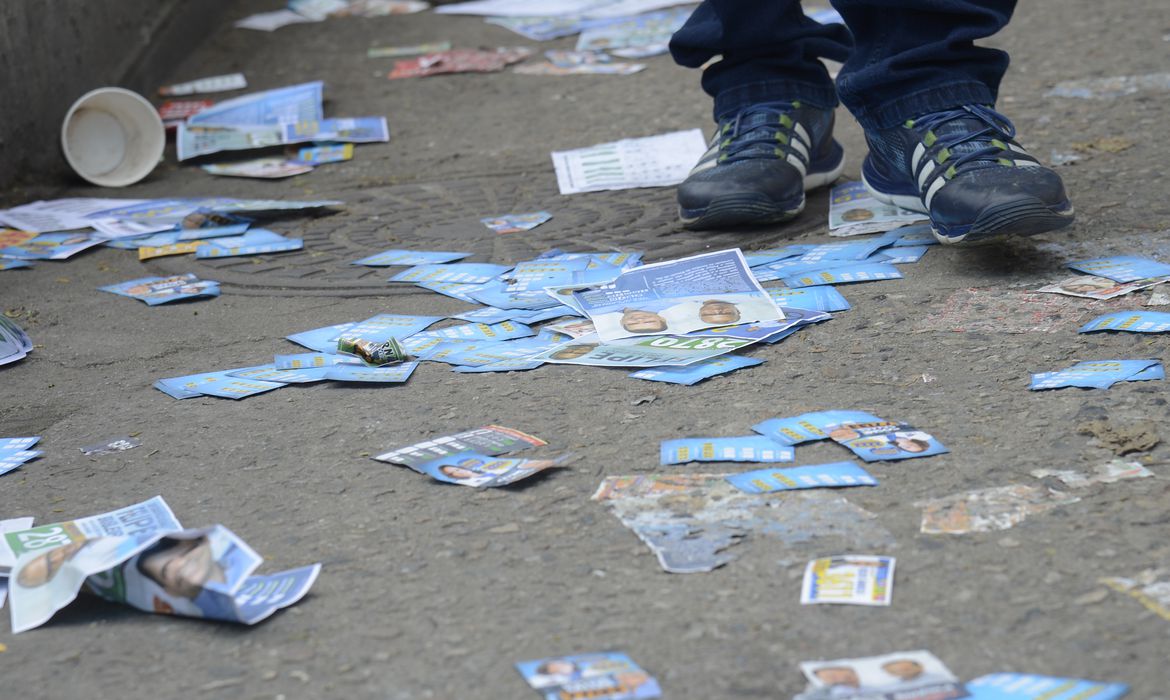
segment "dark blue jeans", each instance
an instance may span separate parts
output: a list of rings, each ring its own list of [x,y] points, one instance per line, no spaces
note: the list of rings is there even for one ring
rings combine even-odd
[[[974,103],[993,105],[1009,59],[1006,52],[974,45],[974,40],[989,37],[1008,23],[1016,0],[831,0],[847,24],[820,25],[803,14],[799,0],[705,0],[672,39],[669,47],[677,64],[697,68],[718,54],[723,58],[703,72],[702,88],[714,98],[716,120],[754,103],[795,99],[822,108],[836,107],[838,96],[866,131],[891,128],[921,114]],[[845,63],[834,86],[820,58]]]

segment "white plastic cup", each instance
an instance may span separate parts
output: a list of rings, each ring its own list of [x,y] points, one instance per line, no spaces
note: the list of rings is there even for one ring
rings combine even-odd
[[[78,175],[96,185],[106,187],[122,187],[136,183],[148,175],[162,159],[165,146],[165,128],[157,111],[146,99],[132,91],[115,87],[104,87],[90,91],[76,101],[65,116],[61,133],[62,150],[69,164]]]

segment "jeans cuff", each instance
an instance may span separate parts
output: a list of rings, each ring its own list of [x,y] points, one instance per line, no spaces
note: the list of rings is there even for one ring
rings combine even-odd
[[[842,100],[864,130],[868,131],[883,130],[896,127],[908,120],[925,114],[959,107],[970,104],[995,105],[996,94],[984,83],[976,81],[963,81],[927,88],[889,100],[877,105],[871,105],[845,89],[841,90]]]
[[[721,91],[714,99],[714,115],[716,122],[752,105],[769,102],[798,100],[818,109],[834,109],[838,103],[835,87],[830,84],[826,85],[787,80],[769,80],[741,85]]]

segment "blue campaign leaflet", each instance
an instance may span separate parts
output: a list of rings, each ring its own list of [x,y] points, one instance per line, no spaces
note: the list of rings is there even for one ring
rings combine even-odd
[[[890,246],[895,248],[906,246],[928,246],[940,244],[933,232],[932,225],[928,223],[906,226],[894,230],[885,235],[896,235],[896,239]]]
[[[407,466],[417,470],[423,465],[441,457],[464,452],[473,452],[493,457],[531,447],[548,445],[544,440],[515,429],[497,425],[489,425],[451,435],[442,436],[398,448],[374,457],[375,460]]]
[[[851,308],[849,302],[833,286],[809,286],[796,289],[781,287],[767,290],[780,308],[795,308],[825,312],[834,312],[847,310]]]
[[[470,311],[452,315],[451,318],[462,320],[474,323],[480,323],[491,324],[513,319],[523,314],[527,314],[527,310],[503,309],[488,306]]]
[[[694,461],[701,462],[742,462],[767,463],[788,462],[794,460],[794,450],[789,447],[781,445],[763,436],[754,435],[749,436],[718,438],[693,438],[662,441],[660,448],[660,460],[663,465],[683,464]]]
[[[916,263],[924,256],[929,249],[929,246],[904,246],[896,249],[886,249],[882,255],[886,258],[886,262],[893,264],[899,264]]]
[[[1101,360],[1081,362],[1064,370],[1032,374],[1030,390],[1042,390],[1069,387],[1106,389],[1119,381],[1144,381],[1164,378],[1164,367],[1156,360]]]
[[[204,386],[214,384],[227,380],[236,379],[230,375],[234,372],[256,369],[261,367],[244,367],[182,376],[157,380],[153,386],[176,399],[193,398],[204,394],[200,389]]]
[[[1074,262],[1067,264],[1069,268],[1089,274],[1108,278],[1118,282],[1131,282],[1147,278],[1165,276],[1170,275],[1170,265],[1145,258],[1130,256],[1115,256]]]
[[[558,287],[591,282],[583,276],[592,263],[590,259],[584,257],[575,259],[542,259],[519,262],[505,277],[505,291],[512,293],[530,291],[540,291],[547,287],[554,286]],[[598,281],[604,281],[617,276],[621,272],[617,266],[605,265],[606,274]]]
[[[787,286],[794,288],[830,284],[840,284],[895,279],[899,279],[903,276],[896,266],[886,262],[868,262],[847,265],[818,270],[782,278]]]
[[[757,341],[731,337],[703,336],[655,336],[644,338],[629,338],[602,344],[594,335],[582,337],[534,356],[532,359],[552,363],[615,367],[645,367],[687,365],[731,352]]]
[[[32,267],[31,263],[23,260],[9,259],[0,259],[0,270],[8,270],[26,268],[30,268]]]
[[[472,253],[464,252],[432,251],[418,251],[398,249],[390,249],[352,262],[351,264],[377,267],[388,266],[411,266],[447,263],[467,257]]]
[[[339,364],[353,364],[358,365],[363,364],[360,359],[345,355],[321,353],[302,353],[287,355],[274,355],[274,367],[279,370],[321,368]]]
[[[563,304],[556,304],[547,308],[528,310],[513,310],[514,315],[511,320],[529,324],[547,320],[555,319],[567,316],[579,316],[579,314],[572,308]]]
[[[307,164],[316,165],[347,161],[352,159],[354,150],[353,145],[349,143],[300,148],[297,152],[296,161]]]
[[[0,438],[0,453],[26,450],[35,445],[41,440],[40,436],[33,436],[29,437],[20,437]]]
[[[315,351],[323,353],[333,354],[337,352],[337,339],[340,334],[352,327],[355,323],[350,322],[306,331],[286,336],[286,339]]]
[[[87,233],[42,233],[20,244],[0,248],[0,257],[12,258],[24,260],[53,260],[66,259],[77,253],[105,242],[101,239],[92,237]]]
[[[1170,331],[1170,313],[1149,311],[1121,311],[1107,314],[1094,319],[1083,326],[1078,332],[1087,333],[1101,331],[1117,331],[1143,333],[1161,333]]]
[[[399,340],[418,334],[426,328],[443,319],[441,316],[421,316],[386,314],[381,314],[356,323],[337,334],[333,341],[333,346],[335,351],[339,341],[363,339],[373,342],[384,342],[392,338]]]
[[[558,343],[545,338],[533,337],[518,340],[498,342],[476,343],[471,347],[445,356],[444,361],[454,365],[469,366],[480,366],[519,359],[527,359],[536,354],[544,351]]]
[[[481,222],[490,229],[500,234],[516,233],[526,231],[550,220],[552,216],[548,211],[539,211],[539,212],[519,214],[508,214],[481,218]]]
[[[807,252],[812,246],[800,244],[794,244],[783,248],[745,251],[742,251],[746,262],[752,268],[765,265],[785,259],[797,257]]]
[[[692,385],[711,377],[762,364],[765,360],[738,355],[728,354],[693,363],[685,366],[654,367],[633,372],[628,376],[639,379],[686,385]]]
[[[185,299],[202,298],[213,298],[220,294],[218,283],[214,281],[199,280],[194,274],[184,274],[165,278],[161,277],[150,277],[137,279],[113,285],[99,287],[99,290],[137,299],[151,306]]]
[[[601,340],[609,341],[638,336],[687,333],[713,327],[781,319],[783,314],[755,279],[738,248],[627,269],[611,283],[572,292],[572,297],[594,323]]]
[[[413,361],[390,366],[374,367],[345,364],[334,365],[324,369],[325,379],[348,382],[394,383],[406,382],[417,367],[419,362]]]
[[[240,248],[249,246],[280,243],[288,241],[289,239],[275,232],[261,228],[247,230],[240,235],[219,237],[204,244],[220,248]]]
[[[469,300],[473,303],[480,303],[499,308],[510,309],[538,310],[555,307],[561,305],[561,300],[550,296],[544,289],[524,290],[512,292],[507,291],[507,283],[502,280],[496,279],[474,287],[468,293]]]
[[[322,101],[323,82],[317,81],[245,95],[224,101],[203,110],[187,119],[187,124],[205,126],[255,126],[266,125],[273,126],[301,122],[320,121],[324,117]]]
[[[504,486],[526,478],[563,462],[567,455],[551,459],[530,459],[489,456],[471,451],[467,451],[439,457],[419,466],[417,470],[439,481],[478,488],[487,488]]]
[[[637,700],[661,697],[661,688],[656,680],[623,653],[602,652],[540,659],[516,663],[516,668],[531,687],[541,693],[546,700],[561,700],[565,698],[588,698],[592,700]]]
[[[183,235],[184,231],[167,231],[139,238],[110,240],[104,243],[108,247],[131,250],[143,248],[152,248],[172,245],[179,242]],[[246,228],[237,233],[243,233]]]
[[[254,379],[284,383],[310,383],[324,380],[328,378],[326,375],[327,367],[311,367],[296,369],[279,369],[273,364],[258,367],[238,370],[229,372],[228,376],[247,379]]]
[[[860,466],[852,462],[843,461],[834,463],[779,469],[763,469],[725,476],[726,480],[735,487],[747,493],[760,494],[799,489],[865,486],[875,486],[878,482]]]
[[[527,337],[535,335],[536,331],[524,324],[505,321],[493,325],[478,323],[462,324],[416,334],[423,338],[439,338],[461,340],[501,341]]]
[[[1126,695],[1130,689],[1127,684],[1102,682],[1073,678],[1065,678],[1016,673],[995,673],[979,677],[964,684],[970,694],[969,700],[1116,700]]]
[[[866,462],[898,460],[942,454],[950,451],[931,435],[904,423],[878,420],[846,421],[826,426],[829,437],[847,448]]]
[[[29,449],[39,442],[40,436],[29,437],[0,438],[0,475],[15,470],[25,463],[42,455],[42,451]]]
[[[453,364],[457,364],[456,358],[462,357],[467,353],[492,346],[493,342],[462,339],[420,338],[415,337],[403,344],[408,353],[420,360]],[[412,345],[409,341],[418,341],[423,344],[419,346]],[[418,347],[417,351],[413,347]]]
[[[415,282],[416,286],[448,296],[471,304],[480,303],[474,298],[469,294],[480,287],[480,284],[474,283],[448,282]]]
[[[890,244],[889,240],[880,237],[864,240],[827,243],[813,246],[795,260],[803,262],[813,262],[834,260],[861,261],[868,258],[882,248]]]
[[[236,400],[284,387],[284,383],[272,381],[236,378],[225,373],[223,375],[200,383],[193,390],[201,394]]]
[[[281,241],[231,246],[220,243],[228,239],[213,239],[209,242],[199,246],[196,250],[196,259],[212,258],[229,257],[294,251],[303,249],[303,239],[290,239],[282,237]]]
[[[412,267],[390,278],[389,282],[451,282],[467,284],[482,284],[490,281],[511,269],[509,266],[485,263],[454,263],[450,264],[425,264]]]
[[[881,421],[876,416],[862,411],[832,410],[802,414],[792,417],[770,419],[752,426],[752,430],[768,437],[785,445],[796,445],[806,442],[828,439],[830,427],[846,422],[868,422]]]
[[[355,143],[389,142],[390,137],[386,117],[369,116],[367,117],[302,120],[295,123],[284,123],[281,134],[285,143],[294,143],[312,141],[329,141]]]

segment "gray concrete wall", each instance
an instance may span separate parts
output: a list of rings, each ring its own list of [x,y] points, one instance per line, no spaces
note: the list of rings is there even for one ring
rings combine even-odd
[[[73,184],[71,172],[60,153],[59,134],[61,119],[75,99],[92,88],[110,85],[122,86],[149,95],[182,57],[195,48],[215,26],[230,0],[1,0],[0,5],[0,161],[0,189],[19,184]]]

